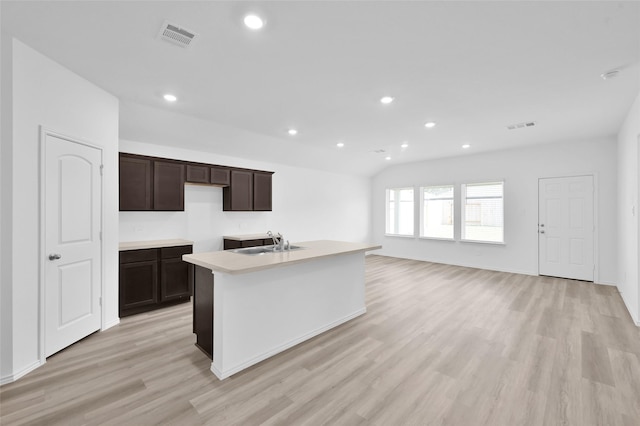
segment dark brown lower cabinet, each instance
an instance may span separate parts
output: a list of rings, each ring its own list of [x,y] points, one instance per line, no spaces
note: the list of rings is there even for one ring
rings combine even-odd
[[[131,263],[124,263],[120,265],[119,277],[120,285],[119,303],[120,309],[120,316],[128,312],[141,312],[145,310],[150,306],[154,306],[158,303],[157,290],[158,264],[157,260]]]
[[[213,328],[214,298],[213,293],[214,277],[212,271],[206,268],[194,265],[195,271],[193,302],[194,306],[193,313],[193,331],[196,335],[196,346],[209,356],[213,360]]]
[[[152,310],[172,304],[185,302],[190,300],[193,279],[192,266],[181,259],[182,254],[192,253],[192,246],[179,246],[175,247],[120,251],[119,282],[119,315],[122,317]]]

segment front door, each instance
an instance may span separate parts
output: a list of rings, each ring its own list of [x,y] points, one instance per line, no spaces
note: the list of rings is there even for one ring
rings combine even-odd
[[[594,280],[594,235],[593,176],[579,176],[575,177],[551,178],[539,179],[539,221],[538,225],[539,247],[539,275],[545,275],[590,281]]]
[[[101,226],[102,196],[101,167],[102,150],[50,134],[45,133],[43,142],[44,158],[44,243],[45,247],[44,294],[44,348],[45,356],[51,355],[92,333],[100,329],[101,323]]]

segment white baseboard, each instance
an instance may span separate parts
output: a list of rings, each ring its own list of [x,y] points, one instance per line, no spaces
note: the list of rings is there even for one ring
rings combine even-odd
[[[120,322],[120,318],[116,318],[115,320],[105,323],[104,325],[101,329],[101,331],[104,331],[119,324]]]
[[[598,282],[594,281],[595,284],[608,286],[612,286],[617,287],[617,284],[612,282],[605,281],[601,281],[599,280]]]
[[[38,360],[31,364],[26,367],[20,371],[14,374],[0,378],[0,386],[13,382],[17,380],[39,367],[45,363]]]
[[[481,269],[490,271],[510,273],[524,275],[534,276],[538,276],[537,271],[530,271],[514,269],[506,268],[493,268],[489,267],[462,263],[458,263],[446,262],[435,260],[423,259],[415,257],[410,258],[378,253],[370,253],[374,255],[399,259],[405,259],[439,264],[456,266],[477,269]]]
[[[636,326],[640,327],[640,318],[633,311],[630,307],[625,297],[625,294],[619,291],[619,293],[622,299],[624,304],[632,319],[632,320]]]
[[[297,338],[257,356],[248,361],[222,371],[215,367],[213,361],[211,365],[211,370],[221,381],[249,367],[301,343],[355,318],[366,313],[366,307],[363,307],[355,312]]]

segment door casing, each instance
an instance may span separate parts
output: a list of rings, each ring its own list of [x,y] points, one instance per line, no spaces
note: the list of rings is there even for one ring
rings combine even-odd
[[[104,155],[104,152],[102,147],[77,137],[71,137],[62,133],[40,126],[39,172],[40,176],[39,197],[40,201],[39,210],[40,235],[39,244],[39,260],[38,264],[39,270],[38,309],[39,320],[38,323],[38,344],[39,360],[41,365],[46,362],[45,347],[45,334],[46,330],[45,321],[45,308],[46,304],[45,295],[45,264],[47,260],[46,245],[45,247],[46,218],[44,214],[46,202],[45,185],[46,149],[46,140],[47,136],[51,136],[82,145],[97,149]],[[104,238],[100,238],[100,256],[101,260],[100,281],[100,291],[101,309],[100,318],[101,330],[104,329],[105,321],[105,309],[103,309],[105,293],[105,270],[104,265],[105,259]],[[104,228],[104,216],[103,212],[104,204],[104,183],[102,178],[100,184],[101,191],[100,200],[101,209],[100,214],[100,225],[101,233]]]

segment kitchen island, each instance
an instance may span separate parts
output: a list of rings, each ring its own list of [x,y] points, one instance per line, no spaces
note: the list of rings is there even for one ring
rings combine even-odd
[[[194,331],[197,336],[197,345],[212,358],[211,371],[220,379],[226,378],[280,352],[365,313],[365,251],[382,248],[372,244],[324,240],[294,243],[303,248],[298,250],[251,255],[226,251],[191,254],[183,256],[183,260],[195,265],[194,312]]]

